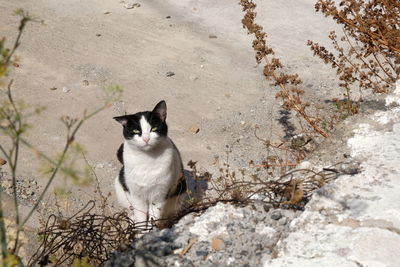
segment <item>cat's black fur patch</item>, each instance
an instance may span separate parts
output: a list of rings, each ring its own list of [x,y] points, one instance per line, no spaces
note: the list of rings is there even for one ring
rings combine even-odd
[[[121,144],[117,152],[117,157],[120,162],[120,163],[124,164],[123,159],[123,152],[124,144]]]
[[[119,181],[121,185],[122,186],[124,191],[129,192],[129,190],[126,183],[125,178],[124,167],[123,165],[119,173]]]

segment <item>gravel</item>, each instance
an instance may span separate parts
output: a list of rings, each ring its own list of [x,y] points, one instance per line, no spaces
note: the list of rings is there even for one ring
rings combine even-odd
[[[288,229],[289,223],[302,212],[290,210],[274,209],[261,203],[256,203],[243,207],[239,207],[228,204],[219,203],[215,206],[210,208],[202,215],[190,214],[181,219],[178,223],[171,228],[160,230],[156,229],[144,235],[133,244],[128,250],[121,252],[114,252],[110,260],[104,264],[109,267],[114,266],[225,266],[233,264],[243,266],[256,266],[271,258],[276,244]]]

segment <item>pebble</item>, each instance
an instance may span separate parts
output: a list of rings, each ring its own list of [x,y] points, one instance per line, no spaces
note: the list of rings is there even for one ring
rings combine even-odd
[[[129,9],[138,8],[142,5],[139,3],[125,3],[124,6],[124,8]]]
[[[211,246],[214,251],[219,251],[225,248],[225,244],[223,240],[219,238],[213,238],[211,242]]]
[[[198,126],[194,124],[195,125],[192,125],[189,129],[190,132],[194,134],[197,134],[200,130]]]
[[[83,80],[82,82],[83,86],[89,86],[89,81],[87,80]]]
[[[175,73],[170,71],[169,70],[166,74],[167,77],[170,77],[175,75]]]
[[[218,37],[216,35],[212,34],[210,34],[209,37],[211,39],[215,39]]]
[[[63,87],[62,90],[65,94],[66,93],[70,92],[70,89],[66,87]]]
[[[282,218],[282,214],[278,211],[279,212],[275,212],[271,215],[271,219],[276,220],[278,220]]]

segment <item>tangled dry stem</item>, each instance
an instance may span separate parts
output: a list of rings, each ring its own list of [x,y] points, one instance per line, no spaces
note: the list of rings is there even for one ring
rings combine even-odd
[[[268,34],[263,31],[263,27],[255,23],[256,13],[255,11],[256,5],[252,0],[240,0],[240,4],[245,12],[244,18],[242,20],[243,28],[247,29],[248,33],[254,35],[254,38],[252,46],[256,53],[255,57],[258,64],[265,60],[264,75],[267,79],[271,79],[275,82],[274,85],[279,86],[281,90],[276,95],[277,98],[281,98],[284,102],[283,106],[287,109],[291,109],[297,112],[311,127],[314,131],[324,137],[328,137],[328,134],[319,127],[318,124],[319,119],[310,115],[306,109],[310,104],[302,101],[301,96],[305,92],[297,86],[302,83],[297,74],[287,74],[281,70],[283,65],[278,58],[274,57],[270,58],[274,53],[273,49],[267,45],[266,38]]]
[[[326,17],[330,17],[342,26],[343,34],[339,41],[336,32],[332,31],[329,36],[335,50],[335,54],[329,51],[323,46],[309,40],[308,45],[315,54],[323,60],[326,64],[330,64],[336,70],[340,81],[340,86],[345,89],[345,97],[349,100],[351,100],[350,90],[356,86],[362,89],[369,89],[376,93],[386,93],[397,79],[400,73],[400,3],[396,0],[376,0],[372,1],[352,0],[347,0],[341,1],[337,6],[332,0],[318,0],[315,6],[316,11],[323,13]]]
[[[50,215],[44,228],[38,235],[42,240],[39,248],[29,261],[27,266],[44,266],[48,264],[71,266],[75,259],[80,259],[87,257],[92,265],[98,266],[110,257],[110,253],[118,249],[123,249],[129,246],[135,238],[137,234],[150,230],[152,226],[148,226],[143,223],[134,223],[126,213],[117,213],[111,216],[96,214],[91,212],[95,206],[95,202],[90,200],[82,209],[72,216],[68,218],[61,218],[55,215]]]

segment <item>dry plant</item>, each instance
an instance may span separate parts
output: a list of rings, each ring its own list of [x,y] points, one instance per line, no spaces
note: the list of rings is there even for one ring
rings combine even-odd
[[[202,211],[219,202],[242,204],[248,204],[254,201],[260,201],[264,203],[273,205],[275,207],[298,209],[302,209],[309,199],[315,190],[320,188],[324,185],[337,178],[340,174],[335,168],[335,166],[330,167],[318,172],[308,169],[297,169],[289,171],[275,178],[265,178],[265,175],[259,175],[260,169],[256,172],[248,173],[241,169],[238,174],[230,168],[229,162],[224,162],[220,170],[220,175],[214,178],[208,173],[204,173],[198,176],[198,171],[196,167],[196,163],[191,161],[188,165],[192,168],[192,175],[197,179],[204,179],[208,181],[211,186],[209,194],[202,199],[191,201],[192,205],[187,209],[186,213]],[[264,167],[264,170],[272,167]]]
[[[352,100],[351,90],[355,88],[362,90],[369,89],[376,93],[387,93],[389,89],[399,77],[400,71],[400,2],[396,0],[376,0],[372,1],[354,0],[346,0],[336,3],[330,0],[318,0],[315,6],[316,11],[323,13],[326,17],[330,17],[342,26],[343,36],[340,37],[340,42],[335,30],[330,33],[329,38],[332,42],[335,53],[330,52],[324,47],[312,41],[308,41],[311,50],[327,64],[330,64],[337,72],[338,77],[341,82],[340,85],[344,90],[344,94],[345,98],[348,102],[348,107],[353,113],[357,113],[357,106],[350,105]]]
[[[148,226],[144,223],[134,223],[125,212],[116,213],[110,216],[93,212],[95,205],[95,201],[90,201],[79,211],[75,214],[67,218],[54,215],[50,215],[43,230],[38,233],[41,240],[41,245],[28,262],[28,266],[45,266],[49,264],[66,266],[71,266],[76,262],[85,260],[89,266],[99,266],[110,257],[114,250],[126,250],[132,243],[138,234],[151,230],[152,226]]]
[[[255,23],[256,11],[255,13],[256,4],[249,0],[240,0],[240,4],[245,12],[244,18],[242,20],[243,27],[248,30],[248,34],[252,34],[254,38],[252,46],[256,53],[255,59],[259,65],[264,59],[265,63],[263,74],[266,78],[274,81],[274,86],[279,86],[280,90],[276,95],[277,98],[281,98],[284,102],[282,106],[286,109],[293,110],[302,117],[315,132],[324,137],[328,137],[328,134],[317,125],[320,119],[308,113],[307,108],[310,104],[302,100],[301,95],[305,93],[299,86],[302,82],[297,74],[287,74],[282,70],[283,65],[278,58],[271,56],[275,54],[272,48],[268,46],[266,41],[267,33],[263,32],[263,27]]]

